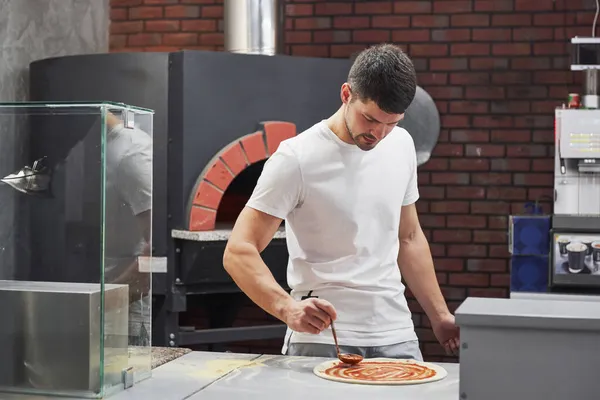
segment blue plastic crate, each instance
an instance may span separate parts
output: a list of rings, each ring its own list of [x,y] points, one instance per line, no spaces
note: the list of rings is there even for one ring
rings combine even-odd
[[[510,292],[547,292],[549,281],[549,256],[512,256],[510,266]]]
[[[514,255],[524,256],[527,255],[536,255],[549,256],[550,242],[551,216],[547,215],[511,215],[509,218],[509,252]]]

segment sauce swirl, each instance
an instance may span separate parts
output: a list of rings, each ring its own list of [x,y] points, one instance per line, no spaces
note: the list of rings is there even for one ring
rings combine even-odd
[[[373,361],[364,360],[357,365],[350,365],[340,362],[329,368],[324,371],[326,375],[339,378],[361,381],[374,381],[397,382],[410,380],[411,381],[417,381],[426,379],[436,376],[437,372],[429,367],[418,364],[407,362]]]

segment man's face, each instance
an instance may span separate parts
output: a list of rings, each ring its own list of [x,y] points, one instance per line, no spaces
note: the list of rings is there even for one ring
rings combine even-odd
[[[350,87],[346,82],[342,87],[342,100],[345,105],[344,116],[345,124],[351,138],[354,142],[361,150],[368,151],[372,149],[391,132],[391,131],[403,118],[405,114],[389,114],[383,111],[371,100],[364,102],[351,93]]]

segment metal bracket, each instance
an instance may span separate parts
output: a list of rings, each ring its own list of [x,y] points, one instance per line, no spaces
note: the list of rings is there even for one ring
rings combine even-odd
[[[128,367],[122,371],[122,378],[125,390],[133,386],[134,381],[133,374],[133,367]]]
[[[129,110],[125,110],[123,114],[124,122],[124,127],[130,129],[134,129],[135,125],[135,115],[133,111]]]

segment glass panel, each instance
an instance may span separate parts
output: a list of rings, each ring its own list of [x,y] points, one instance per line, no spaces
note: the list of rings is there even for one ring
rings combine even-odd
[[[144,379],[150,375],[151,367],[151,290],[152,202],[153,144],[153,115],[149,113],[140,113],[111,106],[107,109],[106,124],[106,138],[105,221],[105,283],[129,286],[128,319],[128,342],[129,350],[128,365],[131,369],[134,382]]]
[[[125,379],[137,381],[150,376],[150,269],[152,186],[152,113],[126,106],[106,103],[61,105],[36,103],[0,104],[0,132],[3,142],[0,164],[0,258],[0,349],[3,361],[0,365],[0,391],[70,396],[81,398],[100,398],[125,389]]]

